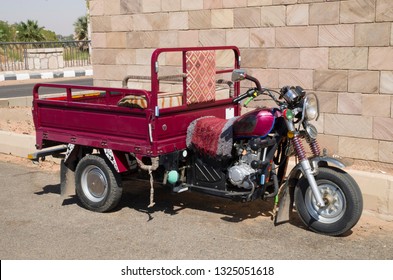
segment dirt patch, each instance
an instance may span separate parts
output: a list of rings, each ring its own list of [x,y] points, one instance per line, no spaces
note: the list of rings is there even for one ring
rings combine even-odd
[[[19,134],[33,135],[35,131],[32,115],[31,107],[13,107],[9,108],[0,108],[0,130],[12,132]]]
[[[391,236],[393,232],[393,221],[384,220],[377,216],[373,212],[365,210],[362,215],[357,225],[352,229],[352,233],[346,237],[357,240],[366,238],[374,235],[383,236]]]
[[[43,171],[55,172],[59,172],[60,168],[60,164],[50,160],[42,161],[37,162],[29,160],[30,159],[9,155],[0,153],[0,161],[29,167],[42,170]]]

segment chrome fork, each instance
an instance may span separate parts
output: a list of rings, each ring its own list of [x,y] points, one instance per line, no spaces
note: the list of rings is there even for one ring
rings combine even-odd
[[[298,134],[295,134],[293,138],[292,137],[292,142],[295,150],[298,156],[302,169],[304,176],[306,176],[311,188],[317,203],[318,208],[319,207],[324,207],[325,203],[322,197],[322,195],[318,188],[311,165],[308,159],[307,159],[305,151],[302,143],[300,138]]]

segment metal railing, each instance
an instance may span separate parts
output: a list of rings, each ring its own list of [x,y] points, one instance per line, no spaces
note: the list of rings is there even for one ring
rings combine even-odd
[[[29,70],[28,59],[28,50],[34,49],[57,48],[63,48],[63,67],[67,67],[86,66],[91,65],[91,62],[89,50],[91,41],[50,41],[48,42],[35,42],[31,43],[23,42],[0,42],[0,71],[10,71]]]

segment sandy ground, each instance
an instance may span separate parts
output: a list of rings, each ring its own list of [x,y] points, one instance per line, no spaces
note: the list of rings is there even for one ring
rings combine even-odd
[[[60,167],[59,163],[49,160],[44,161],[34,162],[26,158],[19,157],[11,155],[0,153],[0,162],[4,162],[8,163],[15,164],[22,166],[29,167],[36,169],[39,171],[58,172],[60,172]]]
[[[34,125],[32,115],[31,107],[14,107],[10,108],[0,108],[0,130],[14,132],[14,133],[23,134],[33,135],[35,130],[34,129]]]
[[[10,108],[0,108],[0,130],[5,131],[13,132],[19,134],[34,135],[35,131],[32,115],[31,107],[14,107]],[[54,172],[59,170],[59,164],[52,161],[42,161],[34,163],[34,164],[28,159],[0,153],[0,161],[19,164],[26,166],[33,166],[41,169],[47,171],[54,171]]]
[[[198,225],[190,232],[196,232],[195,237],[207,233],[211,237],[211,232],[221,227],[215,234],[219,242],[225,242],[233,235],[230,254],[217,255],[218,251],[212,250],[210,255],[203,254],[203,258],[210,258],[228,256],[242,257],[245,241],[253,243],[246,255],[250,258],[258,256],[262,252],[257,247],[263,245],[257,242],[268,242],[274,247],[269,250],[275,258],[288,258],[288,252],[284,248],[292,245],[290,258],[321,259],[392,259],[392,244],[393,223],[379,218],[369,211],[364,211],[357,225],[343,237],[335,238],[319,235],[305,230],[295,212],[291,223],[276,227],[272,224],[269,203],[261,201],[251,204],[241,204],[225,200],[218,200],[213,197],[187,193],[182,196],[169,195],[160,188],[156,188],[156,211],[145,210],[148,188],[135,188],[134,183],[125,185],[125,193],[120,208],[113,213],[102,215],[83,210],[77,203],[65,204],[58,192],[58,165],[48,161],[35,164],[28,160],[0,154],[0,162],[6,162],[10,168],[2,177],[13,177],[7,172],[15,172],[19,181],[15,183],[16,190],[24,192],[20,197],[23,201],[22,206],[35,211],[23,211],[19,207],[3,205],[3,215],[7,220],[6,234],[18,235],[17,242],[29,244],[27,248],[12,249],[0,237],[0,247],[5,246],[1,256],[8,258],[67,258],[101,258],[103,250],[105,258],[126,258],[132,255],[138,258],[152,257],[165,258],[171,257],[163,254],[164,250],[156,253],[156,246],[162,239],[161,234],[166,231],[171,237],[165,236],[172,241],[180,228],[187,232],[183,237],[190,234],[189,227],[195,226],[195,219],[203,219],[203,231]],[[98,235],[95,230],[116,229],[116,235],[125,236],[128,245],[123,248],[133,248],[128,244],[130,233],[139,242],[147,243],[139,253],[134,250],[119,253],[119,248],[113,249],[97,250],[88,242],[80,242],[74,247],[75,238],[68,238],[73,235],[76,226],[78,234],[88,232],[90,228],[94,228],[94,238],[113,235],[115,232],[102,232]],[[126,225],[144,213],[154,218],[153,223],[164,221],[166,230],[161,231],[159,226],[145,223],[146,217],[142,217],[143,223],[137,227],[144,228],[150,225],[152,232],[159,232],[158,240],[145,242],[143,235],[137,233],[139,229],[133,234],[131,229]],[[231,223],[217,217],[217,209],[223,209],[224,213],[218,213],[225,216],[235,212],[237,216],[248,217],[241,223]],[[39,223],[28,230],[30,234],[26,235],[26,228],[17,225],[21,221],[35,221],[35,217],[26,217],[30,213],[40,213],[37,219]],[[168,215],[163,209],[168,205],[179,205],[179,215]],[[201,258],[200,254],[206,247],[199,244],[197,251],[182,251],[186,258],[190,258],[191,254]],[[36,236],[45,235],[45,242],[37,246]],[[46,233],[48,228],[56,229],[56,233],[50,236]],[[77,217],[85,215],[82,221],[74,221],[68,217]],[[60,220],[62,227],[60,231],[52,223]],[[58,255],[53,249],[60,246],[62,255]],[[108,220],[113,223],[110,227],[104,225]],[[66,233],[71,231],[71,226],[73,234],[68,237]],[[14,181],[5,181],[3,187]],[[174,225],[167,226],[169,218]],[[103,243],[101,239],[99,244],[108,244],[108,239]],[[231,234],[222,235],[222,232],[232,232]],[[185,244],[190,244],[194,241],[188,240]],[[88,224],[94,220],[98,224]],[[76,240],[87,238],[78,236]],[[47,195],[37,196],[39,192]],[[177,248],[173,243],[170,248]],[[38,188],[31,192],[30,188]],[[221,244],[223,248],[229,244]],[[261,211],[260,215],[252,216]],[[322,249],[314,250],[315,246]],[[41,177],[42,182],[36,182]],[[92,240],[90,234],[87,240]],[[175,224],[177,229],[172,231]],[[205,242],[210,238],[204,237]],[[57,189],[51,191],[47,188]],[[12,199],[12,203],[18,202]],[[188,221],[188,216],[192,221]]]

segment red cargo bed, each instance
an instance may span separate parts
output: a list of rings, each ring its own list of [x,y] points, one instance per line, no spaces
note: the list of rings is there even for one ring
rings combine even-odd
[[[59,84],[37,84],[33,91],[33,116],[36,129],[36,148],[41,149],[61,144],[74,144],[99,149],[103,148],[130,153],[140,156],[156,156],[186,148],[186,133],[189,123],[195,119],[204,116],[213,116],[225,118],[239,115],[239,106],[232,104],[232,99],[240,92],[237,84],[230,89],[228,96],[217,98],[217,92],[208,80],[213,77],[216,82],[219,75],[229,75],[234,68],[239,68],[240,55],[237,47],[223,47],[177,48],[158,49],[153,52],[151,62],[150,90],[138,89],[78,86]],[[167,107],[163,106],[165,93],[160,90],[160,73],[159,59],[165,55],[179,53],[181,60],[177,68],[183,73],[172,76],[180,77],[179,84],[181,88],[180,97],[180,104],[173,104]],[[229,68],[222,67],[219,63],[205,60],[208,54],[215,59],[217,55],[223,56],[224,52],[229,52],[233,57],[233,64]],[[66,94],[62,96],[42,98],[38,93],[42,87],[62,88]],[[132,104],[143,100],[144,106],[135,106],[129,107],[119,106],[119,101],[130,99]],[[205,99],[206,91],[210,91],[210,96]],[[212,66],[215,66],[214,72],[210,73]]]

